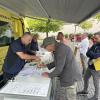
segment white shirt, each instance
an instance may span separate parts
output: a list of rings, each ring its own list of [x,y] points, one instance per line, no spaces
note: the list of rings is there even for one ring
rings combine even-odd
[[[54,61],[54,58],[52,53],[43,48],[39,48],[39,51],[36,51],[36,55],[40,57],[41,61],[41,63],[45,64],[49,64]]]
[[[89,47],[89,42],[88,38],[86,38],[82,40],[79,46],[80,50],[80,53],[86,56],[86,53]]]

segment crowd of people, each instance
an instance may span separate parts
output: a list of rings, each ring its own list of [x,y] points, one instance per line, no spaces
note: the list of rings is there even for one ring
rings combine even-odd
[[[59,32],[56,39],[53,37],[48,37],[43,40],[42,48],[43,48],[52,53],[54,57],[54,62],[51,63],[46,65],[42,64],[38,65],[37,67],[41,68],[43,67],[47,67],[49,70],[55,67],[55,68],[51,73],[45,72],[42,75],[45,77],[50,77],[51,79],[55,77],[57,77],[59,78],[61,87],[65,89],[66,95],[66,100],[77,100],[76,95],[76,94],[80,95],[84,95],[88,94],[88,89],[89,79],[92,75],[95,89],[95,92],[93,97],[88,100],[99,100],[99,86],[100,70],[96,70],[94,63],[94,59],[95,60],[99,59],[99,61],[100,62],[100,32],[95,33],[93,36],[95,40],[95,43],[91,41],[91,47],[89,41],[88,34],[86,33],[82,34],[81,37],[81,41],[77,47],[78,50],[79,48],[81,61],[82,62],[82,66],[81,68],[77,61],[73,51],[70,44],[71,42],[71,40],[61,32]],[[36,52],[35,51],[39,50],[38,45],[37,38],[38,40],[38,35],[31,36],[33,35],[29,32],[26,32],[22,37],[18,39],[13,41],[9,47],[6,58],[5,59],[3,67],[4,81],[6,85],[6,82],[16,76],[22,69],[27,61],[35,61],[40,62],[41,60],[39,56],[36,56]],[[84,80],[84,89],[80,92],[76,93],[77,82],[80,81],[82,81],[82,77]],[[99,63],[99,67],[100,67],[100,63]],[[82,70],[83,67],[83,72]]]

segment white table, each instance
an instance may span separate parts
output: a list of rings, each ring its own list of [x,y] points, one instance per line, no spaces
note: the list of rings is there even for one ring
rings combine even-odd
[[[41,72],[42,73],[49,70],[46,69],[48,68],[38,69],[37,69],[36,65],[32,66],[34,65],[30,63],[27,63],[21,72],[16,76],[14,81],[9,81],[7,85],[3,87],[0,91],[0,100],[50,100],[51,98],[51,79],[49,78],[45,78],[41,76]]]

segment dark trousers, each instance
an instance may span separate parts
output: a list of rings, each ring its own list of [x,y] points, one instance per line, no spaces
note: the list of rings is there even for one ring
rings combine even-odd
[[[12,74],[8,74],[10,73],[3,72],[3,80],[5,84],[9,81],[7,80],[10,80],[14,78],[14,75]]]
[[[98,98],[99,94],[99,87],[100,75],[100,71],[97,71],[87,68],[87,70],[84,77],[84,91],[87,91],[89,83],[89,80],[91,76],[93,77],[93,81],[95,89],[94,97],[97,98]]]

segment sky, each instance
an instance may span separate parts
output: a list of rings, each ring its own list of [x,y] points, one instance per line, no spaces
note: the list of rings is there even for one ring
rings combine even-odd
[[[75,29],[75,24],[67,24],[69,25],[64,25],[63,28],[59,31],[62,31],[64,33],[70,33],[68,34],[73,33],[77,32],[75,33],[81,33],[85,31],[81,28],[77,26],[76,28],[76,32]],[[96,20],[91,22],[93,22],[93,27],[90,29],[85,32],[94,33],[100,31],[100,21],[99,24]]]

